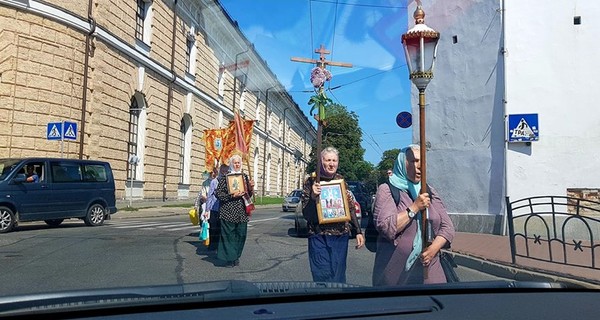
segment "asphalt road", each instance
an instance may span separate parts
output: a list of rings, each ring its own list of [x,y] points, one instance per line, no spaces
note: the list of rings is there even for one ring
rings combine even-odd
[[[68,220],[58,227],[50,227],[43,223],[22,223],[16,232],[0,235],[0,256],[3,271],[0,275],[0,295],[4,295],[65,290],[186,283],[232,279],[252,281],[311,281],[308,262],[307,239],[295,237],[293,213],[285,213],[276,208],[262,208],[255,212],[248,228],[248,236],[240,266],[233,268],[222,267],[213,252],[208,252],[198,237],[199,228],[190,224],[187,215],[174,215],[158,217],[124,218],[126,213],[119,214],[100,227],[88,227],[80,220]],[[347,283],[370,286],[374,254],[363,248],[358,250],[354,249],[355,239],[350,239],[347,272]],[[499,278],[459,266],[457,272],[463,281],[498,280]]]

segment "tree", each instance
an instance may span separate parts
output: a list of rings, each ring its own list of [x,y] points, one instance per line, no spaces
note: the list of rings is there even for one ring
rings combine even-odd
[[[364,160],[364,156],[365,150],[361,147],[362,136],[362,132],[359,127],[359,122],[358,115],[352,111],[348,112],[345,106],[338,104],[331,104],[326,111],[326,121],[327,125],[323,127],[322,149],[330,146],[335,147],[339,152],[339,162],[338,173],[342,174],[346,180],[355,180],[364,181],[371,175],[374,168],[372,164]],[[308,172],[315,172],[316,164],[316,146],[312,146],[311,159],[307,167]]]
[[[388,178],[387,171],[393,169],[394,162],[397,158],[399,153],[400,153],[400,149],[396,149],[386,150],[383,154],[381,160],[377,166],[377,170],[378,182],[380,184],[386,182]]]

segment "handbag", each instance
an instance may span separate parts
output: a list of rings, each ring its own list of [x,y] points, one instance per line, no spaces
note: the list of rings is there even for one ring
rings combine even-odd
[[[460,282],[460,280],[457,274],[454,269],[458,267],[453,258],[450,254],[444,251],[440,251],[439,259],[443,270],[446,277],[447,283]]]
[[[199,220],[198,213],[195,208],[193,208],[189,210],[189,217],[192,224],[193,225],[197,225],[199,224]]]

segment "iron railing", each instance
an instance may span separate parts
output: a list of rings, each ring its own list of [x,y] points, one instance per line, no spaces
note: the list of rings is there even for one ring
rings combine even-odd
[[[577,198],[562,196],[536,196],[517,200],[512,202],[506,196],[507,214],[512,263],[516,263],[516,257],[523,257],[537,260],[587,268],[598,269],[600,262],[597,250],[600,245],[600,202]]]

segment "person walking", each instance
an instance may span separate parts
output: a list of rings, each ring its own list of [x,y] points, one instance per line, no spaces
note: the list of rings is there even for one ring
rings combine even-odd
[[[417,284],[424,283],[445,283],[446,279],[439,258],[440,249],[449,246],[453,239],[455,232],[454,227],[447,213],[443,202],[436,191],[428,185],[428,192],[419,194],[421,177],[420,147],[414,144],[402,149],[394,163],[393,172],[389,179],[389,186],[386,182],[378,187],[373,215],[376,227],[379,234],[372,278],[373,286]],[[432,243],[422,253],[421,216],[421,211],[427,209],[429,214],[428,220],[432,225],[434,236]],[[398,192],[400,200],[398,204],[394,201],[393,188]],[[424,279],[423,271],[424,267],[428,268],[428,277]]]
[[[356,231],[357,250],[364,245],[364,238],[355,211],[354,205],[349,206],[351,218],[349,222],[342,222],[319,224],[317,210],[317,204],[321,196],[321,188],[320,183],[316,181],[316,174],[312,173],[305,181],[302,196],[302,209],[303,215],[307,222],[309,236],[308,243],[309,262],[313,281],[346,283],[346,266],[349,236],[352,226]],[[343,179],[337,172],[339,161],[339,151],[332,147],[326,147],[321,153],[320,181],[327,181]],[[349,203],[353,204],[352,196],[346,184],[346,196]]]
[[[218,185],[219,179],[223,179],[227,174],[229,170],[229,166],[225,164],[221,164],[217,172],[215,168],[215,170],[213,178],[210,183],[206,205],[206,210],[209,216],[209,224],[210,226],[209,231],[210,243],[208,249],[209,251],[213,251],[217,250],[221,232],[221,223],[219,213],[219,209],[220,203],[216,196],[215,192]]]
[[[219,202],[219,214],[221,222],[221,234],[217,250],[217,258],[225,262],[225,266],[231,267],[238,266],[239,262],[245,243],[247,235],[247,224],[249,221],[249,217],[246,212],[246,207],[243,197],[246,195],[251,197],[253,193],[254,181],[249,179],[247,175],[242,172],[242,158],[238,155],[233,155],[230,159],[230,173],[218,181],[215,194]],[[238,191],[231,194],[228,189],[227,176],[233,174],[241,174],[245,185],[245,191]]]

